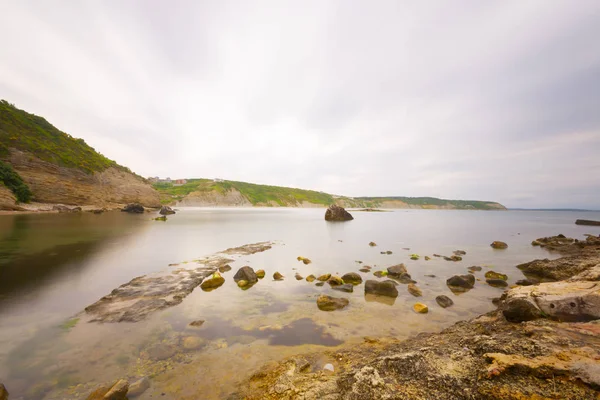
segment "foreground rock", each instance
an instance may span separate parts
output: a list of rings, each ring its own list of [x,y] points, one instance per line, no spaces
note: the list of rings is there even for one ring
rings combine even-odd
[[[381,281],[383,282],[372,280],[367,280],[365,284],[365,294],[368,294],[381,296],[392,297],[394,298],[398,296],[398,291],[396,287],[396,283],[391,280]]]
[[[317,305],[320,310],[325,311],[332,311],[339,310],[345,308],[349,304],[349,300],[344,298],[337,298],[325,295],[320,295],[317,300]]]
[[[225,280],[218,272],[216,272],[208,279],[204,280],[201,284],[201,289],[205,291],[210,291],[218,288],[224,284]]]
[[[132,203],[127,205],[120,211],[124,212],[133,213],[144,213],[145,209],[144,208],[141,204],[137,203]]]
[[[160,210],[159,213],[162,215],[171,215],[176,213],[171,207],[163,205]]]
[[[130,385],[127,395],[128,398],[133,398],[139,396],[145,392],[150,386],[150,382],[148,378],[144,377]]]
[[[575,223],[575,224],[579,225],[596,226],[600,226],[600,221],[587,220],[577,219]]]
[[[446,281],[447,286],[454,292],[464,292],[469,290],[473,288],[475,283],[475,277],[469,273],[465,275],[456,275],[450,278]]]
[[[0,385],[0,400],[8,400],[8,398],[9,394],[5,387],[1,382]]]
[[[174,271],[170,270],[138,277],[119,287],[90,306],[86,307],[85,311],[92,317],[91,321],[104,322],[136,322],[145,319],[149,314],[178,304],[207,278],[234,260],[227,256],[236,255],[248,255],[269,250],[273,244],[269,242],[261,242],[228,249],[198,260],[193,264],[189,262],[189,269],[180,268]]]
[[[105,385],[99,387],[90,394],[87,398],[87,400],[127,400],[127,395],[129,387],[129,382],[125,380],[119,380],[113,384]]]
[[[353,216],[349,213],[342,207],[338,206],[334,204],[329,207],[326,211],[325,216],[325,221],[344,221],[353,220]]]
[[[252,284],[256,283],[258,280],[257,274],[255,272],[250,266],[242,266],[236,273],[233,278],[235,282],[239,281],[244,280],[249,283]]]

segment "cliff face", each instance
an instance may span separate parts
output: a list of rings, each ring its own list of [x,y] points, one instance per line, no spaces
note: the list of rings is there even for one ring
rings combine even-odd
[[[198,192],[193,192],[186,196],[175,204],[178,206],[209,207],[251,207],[252,205],[240,192],[234,189],[232,189],[223,193],[218,191]]]
[[[87,173],[78,169],[63,167],[41,160],[30,153],[11,148],[10,155],[7,160],[18,173],[33,192],[33,201],[44,203],[57,203],[73,205],[85,205],[106,206],[134,202],[138,202],[148,207],[156,207],[160,206],[159,194],[142,179],[126,171],[111,167],[99,172]],[[11,209],[8,205],[3,209]]]
[[[17,210],[22,209],[16,203],[16,199],[13,193],[8,189],[4,186],[0,184],[0,210],[10,210],[8,211]]]

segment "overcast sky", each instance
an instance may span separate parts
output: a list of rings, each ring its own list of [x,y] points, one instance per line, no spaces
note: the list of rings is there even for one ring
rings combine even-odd
[[[25,110],[43,116],[60,129],[82,139],[102,153],[144,176],[208,177],[305,188],[353,196],[405,195],[498,201],[510,207],[600,207],[600,1],[381,1],[239,1],[0,0],[0,96]]]

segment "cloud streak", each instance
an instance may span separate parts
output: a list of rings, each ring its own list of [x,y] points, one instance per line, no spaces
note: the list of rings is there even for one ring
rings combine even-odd
[[[581,0],[576,7],[561,1],[452,2],[397,2],[292,1],[147,2],[93,1],[46,3],[27,0],[4,3],[0,15],[0,35],[5,38],[0,63],[0,97],[44,117],[73,136],[82,137],[98,150],[141,174],[177,177],[213,177],[307,188],[349,195],[397,195],[496,200],[513,207],[600,207],[600,112],[600,53],[595,50],[600,31],[600,5],[594,1]]]

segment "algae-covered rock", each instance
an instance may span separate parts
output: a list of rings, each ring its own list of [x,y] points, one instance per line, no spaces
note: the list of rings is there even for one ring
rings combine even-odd
[[[328,280],[331,276],[331,274],[325,274],[320,276],[316,279],[322,282],[324,282]]]
[[[428,313],[428,307],[424,304],[420,303],[416,303],[413,305],[413,309],[415,312],[423,314]]]
[[[242,280],[237,281],[237,283],[238,287],[243,288],[249,285],[249,282],[245,280],[242,279]]]
[[[495,241],[491,243],[490,246],[495,249],[505,249],[509,246],[504,242],[499,241]]]
[[[504,274],[498,273],[494,271],[487,271],[485,274],[485,278],[487,279],[502,280],[506,281],[508,278],[508,276]]]
[[[372,274],[377,277],[380,278],[388,275],[388,271],[376,271]]]
[[[337,286],[345,284],[341,277],[336,276],[332,276],[326,281],[332,286]]]
[[[413,260],[419,260],[420,256],[417,254],[411,254],[410,259]]]
[[[277,281],[283,280],[284,276],[278,272],[275,272],[273,275],[273,279]]]
[[[255,274],[258,279],[261,279],[265,277],[265,271],[261,269],[259,270],[257,270]]]
[[[317,279],[316,278],[315,276],[311,274],[312,275],[307,276],[306,279],[307,282],[312,282]]]
[[[307,265],[311,263],[311,260],[307,258],[299,256],[297,258],[298,261],[302,261],[305,265]]]
[[[345,274],[340,278],[342,279],[344,283],[349,283],[355,285],[362,283],[362,277],[358,274],[354,272],[350,272]]]
[[[167,221],[167,217],[163,215],[164,216],[157,217],[153,219],[156,221],[163,221],[163,222]]]
[[[332,311],[339,310],[345,308],[349,304],[349,300],[344,298],[337,298],[325,295],[320,295],[317,300],[317,305],[320,310],[325,311]]]
[[[223,285],[225,281],[225,279],[217,272],[215,272],[209,279],[205,279],[200,286],[202,290],[206,291],[210,291],[215,289]]]

